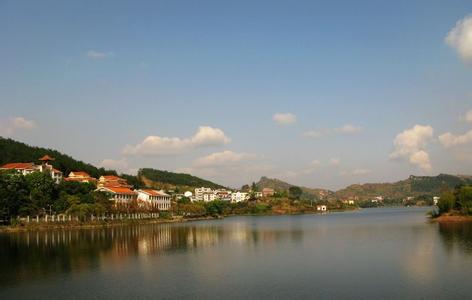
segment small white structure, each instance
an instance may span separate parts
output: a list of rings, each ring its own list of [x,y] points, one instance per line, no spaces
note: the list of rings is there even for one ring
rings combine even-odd
[[[317,205],[316,207],[317,211],[322,212],[326,212],[327,210],[327,206],[325,205]]]
[[[243,192],[238,191],[231,194],[231,202],[234,203],[242,202],[248,200],[249,196],[248,193],[244,192]]]
[[[184,194],[184,196],[188,198],[192,198],[193,194],[192,192],[188,191],[187,190]]]
[[[155,208],[162,211],[168,211],[171,207],[171,196],[167,194],[163,191],[159,191],[150,189],[141,189],[136,191],[138,202],[150,207]]]
[[[433,205],[437,205],[440,199],[440,197],[438,196],[434,196],[433,199]]]

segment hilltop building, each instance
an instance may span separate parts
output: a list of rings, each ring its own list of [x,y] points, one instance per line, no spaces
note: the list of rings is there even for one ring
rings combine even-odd
[[[132,186],[128,184],[127,180],[123,178],[119,177],[115,175],[104,175],[99,178],[98,183],[98,187],[120,187],[131,188]]]
[[[82,171],[74,171],[69,173],[68,177],[64,178],[65,181],[72,181],[86,183],[92,183],[96,184],[97,183],[97,179],[92,177],[87,173]]]
[[[46,155],[38,159],[41,161],[41,165],[37,165],[33,162],[27,163],[9,163],[4,165],[0,167],[0,170],[14,170],[23,175],[27,175],[36,172],[41,172],[50,174],[53,181],[57,184],[61,182],[63,178],[62,172],[54,168],[54,167],[49,163],[55,159]]]

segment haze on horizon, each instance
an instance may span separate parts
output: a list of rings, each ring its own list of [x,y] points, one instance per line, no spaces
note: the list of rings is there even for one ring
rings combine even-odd
[[[470,174],[472,167],[472,1],[394,1],[387,3],[372,1],[141,1],[109,1],[77,3],[70,1],[1,1],[0,7],[0,135],[33,145],[54,148],[87,162],[128,173],[147,167],[189,173],[235,187],[258,180],[260,176],[275,177],[298,185],[336,189],[354,183],[395,181],[411,175]]]

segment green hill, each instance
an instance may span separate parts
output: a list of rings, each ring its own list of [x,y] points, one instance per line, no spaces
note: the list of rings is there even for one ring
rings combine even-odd
[[[144,168],[139,170],[138,177],[142,183],[143,182],[145,186],[162,188],[169,189],[187,190],[192,190],[197,187],[209,187],[215,189],[224,187],[220,185],[215,183],[189,174],[177,173],[166,171],[158,170],[150,168]]]
[[[285,182],[279,179],[264,177],[266,176],[262,176],[256,184],[257,187],[260,191],[264,188],[271,188],[280,193],[287,192],[289,188],[296,185]],[[299,187],[302,189],[304,198],[314,198],[318,199],[327,197],[333,194],[333,192],[326,189],[314,188],[303,187]]]
[[[55,159],[51,164],[56,168],[62,171],[65,177],[69,174],[69,172],[78,170],[87,172],[92,176],[96,178],[102,175],[109,174],[116,174],[115,171],[106,170],[102,168],[98,168],[92,165],[75,159],[56,150],[38,147],[30,146],[24,143],[0,137],[0,165],[12,162],[32,162],[39,163],[37,159],[47,154]]]
[[[395,199],[400,199],[412,196],[428,195],[432,196],[440,194],[442,189],[447,188],[451,189],[462,184],[472,184],[472,177],[470,176],[440,174],[437,176],[411,176],[407,179],[392,183],[377,183],[357,184],[349,186],[336,192],[335,195],[339,198],[357,197],[361,200],[365,200],[372,197],[379,196]]]

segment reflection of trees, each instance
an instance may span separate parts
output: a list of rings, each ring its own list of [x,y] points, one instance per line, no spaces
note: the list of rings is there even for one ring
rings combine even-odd
[[[95,268],[100,268],[107,264],[119,265],[127,262],[127,258],[135,256],[158,255],[178,251],[195,251],[222,243],[230,243],[254,246],[263,245],[272,246],[278,241],[285,239],[300,241],[304,235],[301,229],[253,228],[245,222],[233,222],[221,223],[203,222],[202,223],[172,224],[136,225],[96,229],[57,230],[0,234],[0,284],[13,284],[27,280],[34,280],[59,273],[70,273]]]
[[[443,243],[446,250],[450,253],[456,248],[468,254],[472,254],[472,222],[467,222],[463,223],[440,223],[438,228]]]

